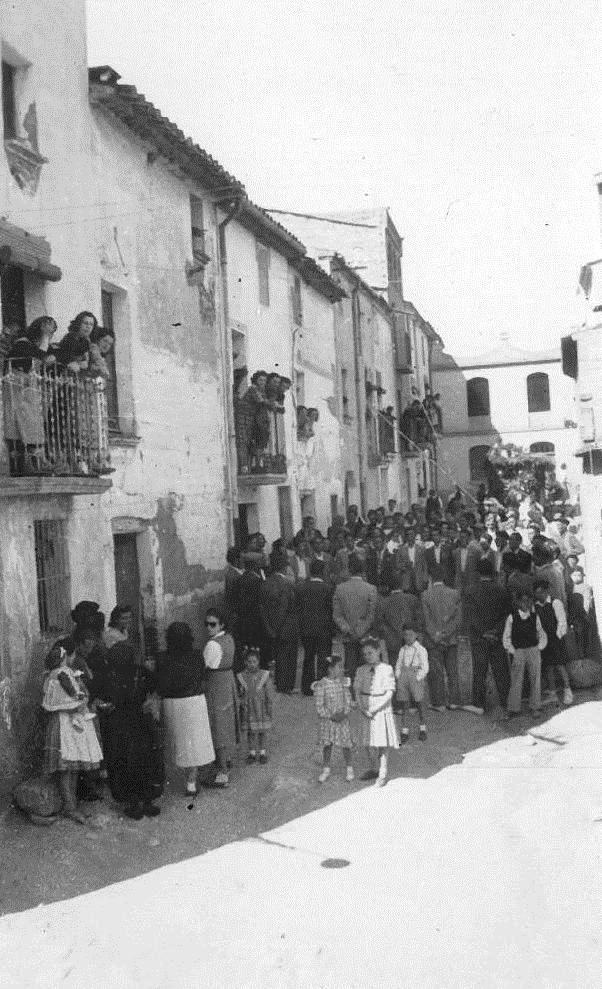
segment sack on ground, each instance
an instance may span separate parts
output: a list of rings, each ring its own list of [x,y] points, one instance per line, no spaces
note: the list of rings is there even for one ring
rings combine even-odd
[[[602,665],[595,660],[589,659],[579,659],[567,663],[567,670],[571,686],[577,689],[584,689],[596,686],[602,684]]]
[[[50,777],[40,777],[24,781],[16,787],[14,794],[15,804],[24,812],[42,817],[51,817],[56,815],[60,812],[62,805],[62,800],[55,780]]]

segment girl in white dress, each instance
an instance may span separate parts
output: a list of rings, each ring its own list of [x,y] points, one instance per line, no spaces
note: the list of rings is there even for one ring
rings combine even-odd
[[[46,731],[44,759],[44,771],[49,774],[57,774],[59,787],[63,801],[63,814],[82,825],[86,820],[77,807],[76,788],[78,773],[98,770],[103,756],[94,724],[95,715],[88,710],[88,692],[82,680],[81,673],[71,668],[75,655],[75,647],[71,639],[64,639],[53,647],[46,660],[47,675],[44,684],[42,706],[49,715]]]
[[[399,740],[392,707],[392,700],[395,690],[395,679],[392,667],[381,660],[380,643],[378,637],[366,636],[361,643],[365,664],[358,669],[354,683],[354,689],[360,713],[360,744],[365,747],[370,768],[362,775],[361,780],[375,780],[377,786],[384,786],[387,780],[388,768],[388,749],[399,748]],[[378,769],[375,765],[378,757]]]

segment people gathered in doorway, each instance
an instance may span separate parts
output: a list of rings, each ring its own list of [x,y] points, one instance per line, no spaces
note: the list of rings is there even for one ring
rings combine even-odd
[[[134,633],[131,608],[117,603],[107,624],[97,602],[81,600],[72,611],[73,626],[48,652],[42,702],[46,720],[45,773],[56,778],[66,816],[85,823],[85,804],[108,793],[131,821],[158,816],[167,765],[181,778],[181,790],[193,801],[206,786],[222,790],[231,785],[241,740],[247,769],[269,763],[275,729],[279,737],[286,732],[288,699],[297,690],[312,701],[303,715],[315,722],[322,765],[316,781],[324,785],[333,772],[332,755],[341,749],[347,782],[355,780],[355,748],[363,750],[360,778],[382,786],[387,782],[391,751],[428,740],[429,720],[448,711],[480,715],[496,707],[505,721],[522,715],[524,705],[535,719],[548,704],[572,704],[571,665],[599,646],[591,590],[585,576],[578,510],[565,501],[559,506],[529,491],[517,504],[504,506],[481,491],[474,500],[458,487],[446,503],[436,490],[403,514],[393,501],[362,516],[353,504],[322,533],[310,515],[290,542],[278,537],[270,547],[261,533],[251,534],[241,546],[228,549],[222,605],[196,617],[197,636],[187,622],[174,622],[165,629],[165,651],[147,658]],[[69,355],[75,360],[95,328],[84,321],[70,330]]]

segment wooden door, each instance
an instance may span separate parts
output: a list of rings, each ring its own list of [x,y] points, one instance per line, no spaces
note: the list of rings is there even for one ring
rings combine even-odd
[[[130,607],[133,615],[131,637],[134,644],[139,648],[143,640],[140,585],[140,575],[137,546],[137,533],[127,533],[114,535],[114,553],[116,584],[116,604],[121,605],[126,605]]]

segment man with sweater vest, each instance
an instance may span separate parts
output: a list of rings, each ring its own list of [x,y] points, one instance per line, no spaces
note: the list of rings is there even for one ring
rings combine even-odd
[[[529,704],[532,715],[540,714],[541,703],[541,651],[547,647],[547,636],[543,629],[540,618],[533,606],[533,594],[526,590],[521,592],[517,600],[517,607],[507,616],[503,636],[504,649],[511,655],[511,681],[507,712],[509,717],[518,715],[521,711],[522,692],[525,667],[528,671],[530,690]]]

